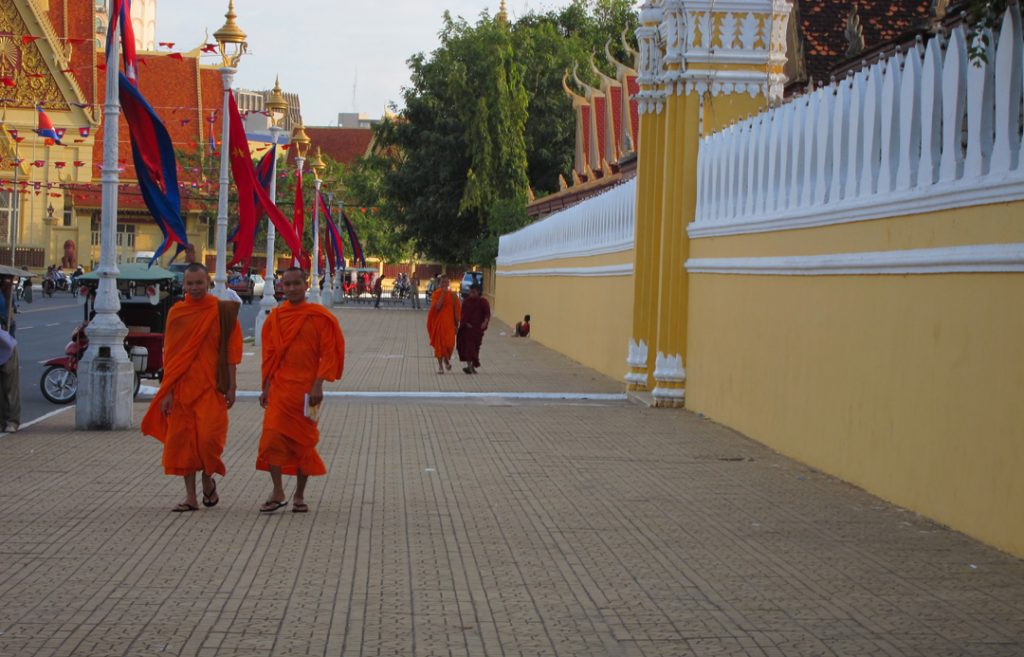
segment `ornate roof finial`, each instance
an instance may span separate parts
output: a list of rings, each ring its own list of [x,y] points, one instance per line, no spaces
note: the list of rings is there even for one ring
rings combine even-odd
[[[844,34],[847,40],[848,45],[846,53],[846,57],[850,58],[859,54],[863,51],[865,43],[863,33],[863,28],[860,20],[857,3],[855,1],[848,17]]]
[[[497,17],[497,21],[508,24],[508,19],[507,8],[505,0],[501,0],[500,4],[500,8]]]

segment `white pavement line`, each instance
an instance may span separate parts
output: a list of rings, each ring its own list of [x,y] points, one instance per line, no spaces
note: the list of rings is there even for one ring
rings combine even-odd
[[[22,331],[26,330],[30,330],[34,328],[34,326],[19,326],[16,328],[20,328]]]
[[[51,323],[45,324],[45,327],[48,327],[59,326],[59,322],[55,322],[57,323]]]
[[[44,421],[52,417],[56,416],[69,410],[75,408],[75,405],[69,405],[50,412],[38,418],[32,420],[19,426],[19,431]],[[0,437],[8,436],[11,433],[1,432]]]
[[[74,303],[69,305],[49,306],[44,308],[39,308],[24,310],[19,309],[17,314],[27,314],[44,312],[48,312],[54,310],[64,309],[69,308],[73,308],[80,305],[78,303]]]
[[[337,398],[401,398],[424,399],[440,399],[456,397],[463,399],[515,399],[538,400],[578,400],[601,401],[627,401],[627,395],[623,393],[582,393],[560,392],[470,392],[452,391],[448,392],[432,391],[395,391],[391,392],[377,391],[326,391],[323,396]],[[260,395],[260,391],[237,391],[236,398],[254,398]]]

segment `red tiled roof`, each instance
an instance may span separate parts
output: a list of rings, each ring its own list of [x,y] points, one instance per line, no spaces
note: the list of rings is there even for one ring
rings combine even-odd
[[[928,16],[931,0],[854,0],[845,2],[833,0],[797,0],[803,40],[807,72],[816,81],[827,82],[833,69],[846,59],[847,43],[845,32],[848,17],[854,5],[857,5],[864,36],[865,50],[870,50],[919,28]]]
[[[372,129],[356,128],[326,127],[310,127],[306,126],[305,130],[311,141],[310,153],[314,153],[318,146],[324,155],[326,155],[337,162],[344,164],[350,164],[360,157],[366,155],[368,151],[373,138],[373,133]],[[292,157],[291,149],[288,158]]]

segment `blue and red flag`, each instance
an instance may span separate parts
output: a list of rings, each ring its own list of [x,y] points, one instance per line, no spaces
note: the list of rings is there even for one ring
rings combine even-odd
[[[121,45],[125,74],[132,84],[137,84],[138,72],[134,33],[130,10],[131,0],[113,0],[107,34],[106,52],[108,53],[108,66],[110,65],[109,58],[113,51],[112,45],[115,31],[120,23]]]
[[[37,106],[38,116],[38,126],[35,132],[40,136],[53,141],[57,144],[62,145],[60,137],[51,120],[41,106]]]
[[[351,243],[354,261],[359,262],[361,267],[365,267],[366,263],[362,248],[353,224],[344,211],[340,211],[340,215],[344,223]]]
[[[336,271],[336,266],[344,264],[344,258],[343,241],[338,227],[331,214],[330,209],[326,203],[321,192],[319,196],[320,209],[326,221],[327,251],[327,257],[333,271]]]
[[[136,86],[130,82],[122,72],[120,76],[119,95],[123,113],[129,129],[133,160],[141,192],[146,205],[165,237],[150,262],[151,266],[172,244],[178,244],[176,254],[189,245],[185,225],[180,213],[180,198],[175,155],[171,139],[163,123]]]

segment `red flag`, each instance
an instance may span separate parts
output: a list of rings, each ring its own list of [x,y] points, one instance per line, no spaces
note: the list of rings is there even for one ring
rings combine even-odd
[[[24,46],[35,41],[42,37],[31,35],[22,35],[22,42]]]
[[[216,44],[205,44],[201,51],[201,52],[208,53],[216,54],[218,52]]]
[[[183,55],[180,53],[170,53],[169,52],[168,57],[179,61],[183,61]]]
[[[174,42],[159,42],[158,45],[162,47],[173,48],[175,44]]]
[[[1,77],[0,82],[6,87],[15,87],[16,85],[15,81],[9,77]]]
[[[245,131],[233,94],[229,94],[229,141],[234,145],[229,148],[232,170],[238,192],[239,214],[239,229],[235,253],[231,265],[242,260],[247,268],[252,254],[256,224],[256,204],[258,203],[267,214],[294,255],[305,268],[309,269],[309,256],[303,251],[301,239],[281,212],[268,196],[266,189],[259,183],[248,149]]]

